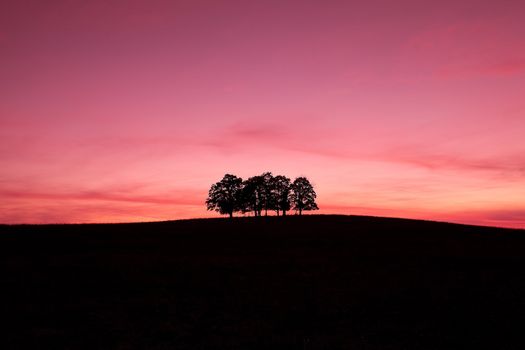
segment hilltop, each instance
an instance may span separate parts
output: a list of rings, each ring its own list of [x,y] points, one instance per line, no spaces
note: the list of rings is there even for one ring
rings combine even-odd
[[[144,349],[413,349],[490,348],[520,349],[525,346],[524,320],[525,308],[525,231],[412,220],[368,217],[308,215],[304,216],[185,220],[153,223],[76,225],[40,225],[0,226],[0,258],[2,268],[1,307],[3,318],[8,321],[0,341],[1,348]]]

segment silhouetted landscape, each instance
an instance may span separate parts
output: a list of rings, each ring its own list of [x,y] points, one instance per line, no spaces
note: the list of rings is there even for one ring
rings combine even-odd
[[[251,177],[246,180],[231,174],[225,174],[223,179],[211,186],[206,203],[207,210],[219,212],[221,214],[228,214],[231,219],[236,211],[245,214],[251,211],[254,216],[262,216],[264,210],[264,216],[268,216],[268,212],[275,212],[277,216],[281,215],[286,216],[286,212],[293,209],[296,214],[302,215],[303,211],[318,210],[319,208],[315,200],[317,195],[310,181],[305,177],[298,177],[292,182],[288,177],[281,175],[273,176],[272,172],[264,172],[263,174]]]
[[[151,223],[124,224],[0,226],[0,256],[2,269],[1,306],[3,322],[1,349],[396,349],[522,349],[525,344],[525,231],[410,220],[369,217],[308,215],[192,220]]]

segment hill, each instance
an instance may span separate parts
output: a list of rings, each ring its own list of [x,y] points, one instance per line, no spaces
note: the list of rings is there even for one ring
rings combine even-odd
[[[84,225],[0,226],[1,297],[0,305],[4,322],[0,346],[4,349],[306,349],[450,349],[481,348],[522,349],[525,345],[525,231],[398,219],[346,216],[282,217],[189,220],[157,223]]]

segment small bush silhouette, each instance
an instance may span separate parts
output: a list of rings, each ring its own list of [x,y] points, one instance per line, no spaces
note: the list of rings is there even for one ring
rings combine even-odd
[[[302,215],[303,211],[314,210],[319,209],[315,201],[316,194],[312,185],[306,177],[298,177],[292,182],[288,177],[281,175],[273,176],[271,172],[266,172],[260,175],[251,177],[243,181],[243,179],[231,174],[224,175],[223,179],[211,186],[206,203],[208,210],[213,210],[223,214],[227,214],[232,218],[234,212],[239,212],[243,213],[253,212],[253,216],[262,216],[263,210],[266,217],[269,211],[275,211],[277,216],[281,215],[285,216],[287,211],[291,209],[295,210],[296,214]]]

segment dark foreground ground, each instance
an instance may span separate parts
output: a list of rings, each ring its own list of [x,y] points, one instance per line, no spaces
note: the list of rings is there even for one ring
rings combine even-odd
[[[105,225],[22,226],[0,227],[0,315],[4,324],[0,330],[0,349],[334,349],[525,349],[525,232],[406,220],[340,216],[307,216],[303,217],[193,220],[160,223]]]

